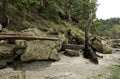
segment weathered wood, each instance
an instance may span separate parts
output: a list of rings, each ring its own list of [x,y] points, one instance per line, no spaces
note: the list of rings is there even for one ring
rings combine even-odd
[[[12,33],[1,32],[0,35],[10,35],[23,36],[33,36],[30,34],[26,34],[18,32]]]
[[[13,35],[0,35],[0,40],[48,40],[55,41],[59,40],[59,38],[55,38],[45,37],[33,36],[21,36],[17,35],[19,36]]]
[[[72,44],[63,44],[62,46],[62,50],[69,49],[79,50],[84,48],[84,45],[80,45]]]

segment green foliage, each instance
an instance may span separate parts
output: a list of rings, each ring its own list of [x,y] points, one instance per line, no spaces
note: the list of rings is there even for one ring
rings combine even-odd
[[[88,18],[89,17],[89,13],[95,13],[96,9],[96,0],[92,0],[90,3],[90,0],[73,0],[75,1],[71,0],[44,0],[43,3],[42,7],[40,7],[40,12],[42,16],[48,19],[54,18],[52,19],[56,20],[60,20],[60,16],[57,14],[61,13],[62,15],[61,19],[69,20],[70,18],[72,21],[79,22],[81,23],[78,24],[83,24],[84,26],[84,23]],[[81,20],[82,22],[80,22]],[[84,22],[83,21],[84,19]]]
[[[101,73],[95,76],[89,77],[86,79],[106,79],[105,75]]]
[[[97,6],[96,2],[98,2],[96,0],[92,0],[91,3],[89,0],[86,0],[82,1],[80,3],[80,0],[78,5],[80,6],[76,8],[78,9],[75,10],[74,17],[77,17],[78,21],[78,25],[80,29],[84,30],[84,27],[89,17],[89,16],[91,13],[94,14],[93,19],[96,18],[96,13],[95,15],[96,10],[96,6]]]
[[[116,38],[117,36],[117,38],[120,37],[120,18],[109,18],[111,19],[103,20],[102,19],[94,21],[92,25],[91,30],[92,34],[94,34],[102,36],[107,36],[115,38],[114,37]]]
[[[27,9],[33,6],[35,6],[40,5],[40,4],[39,0],[11,0],[10,3],[11,3],[16,7],[19,9],[21,9],[21,10],[26,8]]]
[[[55,21],[53,22],[59,23],[60,19],[59,14],[58,16],[58,11],[57,10],[61,7],[57,6],[57,5],[55,1],[53,0],[47,0],[43,1],[42,7],[41,5],[40,7],[40,15],[45,18],[45,19]]]
[[[118,35],[120,35],[120,25],[116,25],[112,26],[114,27],[112,31],[113,34],[119,37]]]
[[[13,9],[14,6],[14,12],[11,12],[11,14],[8,13],[8,14],[10,17],[10,22],[11,22],[17,25],[18,26],[22,26],[26,25],[24,24],[29,25],[29,23],[25,23],[28,21],[29,22],[36,22],[36,21],[38,18],[33,18],[37,16],[35,15],[38,15],[38,17],[41,17],[47,20],[49,20],[55,23],[61,24],[62,22],[62,20],[64,20],[76,25],[76,23],[78,27],[82,29],[84,28],[84,24],[85,25],[90,13],[91,13],[95,14],[96,10],[97,3],[96,5],[97,0],[73,0],[75,1],[71,0],[10,0],[9,3],[9,8],[11,5]],[[15,23],[16,22],[18,21],[19,24]],[[13,22],[14,20],[15,22]],[[24,20],[25,22],[23,22]],[[14,15],[16,16],[13,16]],[[95,16],[94,17],[95,19]]]

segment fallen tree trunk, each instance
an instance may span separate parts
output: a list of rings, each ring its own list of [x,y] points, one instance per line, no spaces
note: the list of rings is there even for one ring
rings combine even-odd
[[[45,37],[33,36],[25,36],[13,35],[0,35],[0,40],[48,40],[55,41],[59,40],[59,38],[55,38]]]
[[[63,44],[62,46],[62,50],[69,49],[79,50],[84,48],[84,45],[80,45],[72,44]]]

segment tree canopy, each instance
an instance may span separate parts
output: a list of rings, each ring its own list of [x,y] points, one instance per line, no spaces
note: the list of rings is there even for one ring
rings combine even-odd
[[[116,37],[120,37],[120,18],[109,18],[111,19],[103,20],[104,19],[97,20],[93,22],[93,25],[91,29],[94,34],[102,36],[105,36],[114,37],[112,38]]]
[[[56,19],[54,20],[63,19],[68,20],[72,19],[70,20],[78,22],[80,21],[88,19],[88,16],[90,12],[91,12],[95,13],[96,11],[96,0],[73,0],[75,1],[71,0],[9,0],[9,3],[15,7],[20,10],[25,10],[23,9],[29,10],[34,8],[31,7],[36,7],[36,9],[38,9],[40,13],[41,16],[47,19]]]
[[[97,5],[97,0],[73,0],[75,1],[71,0],[7,0],[9,1],[9,5],[8,6],[10,11],[10,8],[12,12],[9,12],[8,10],[8,15],[13,13],[16,14],[15,13],[20,16],[25,17],[21,19],[24,19],[25,21],[26,17],[30,17],[31,15],[30,16],[29,12],[37,12],[33,14],[38,15],[43,18],[47,20],[53,21],[53,22],[57,23],[61,23],[61,21],[67,21],[78,26],[81,29],[83,29],[86,22],[89,17],[90,12],[91,13],[95,14],[96,13]],[[94,18],[96,18],[96,15],[94,15]],[[3,0],[0,0],[0,4],[2,1]],[[0,6],[1,8],[1,4]],[[11,21],[13,20],[9,20]],[[13,17],[11,18],[12,19]],[[15,16],[14,17],[15,18]]]

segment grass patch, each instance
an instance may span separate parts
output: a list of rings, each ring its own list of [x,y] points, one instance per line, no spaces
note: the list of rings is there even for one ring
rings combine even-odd
[[[109,77],[105,79],[120,79],[120,62],[119,65],[115,65],[111,67],[110,68],[112,73],[113,74]]]
[[[111,75],[109,77],[104,75],[104,74],[101,73],[95,76],[89,77],[85,79],[120,79],[120,62],[118,65],[114,65],[109,67],[109,68],[111,71]]]
[[[106,76],[103,74],[102,73],[98,74],[98,75],[86,78],[87,79],[106,79]]]

